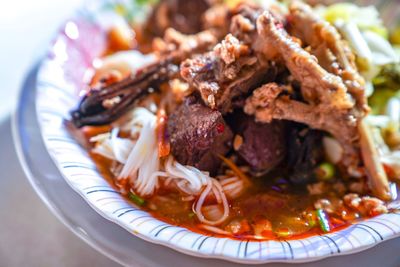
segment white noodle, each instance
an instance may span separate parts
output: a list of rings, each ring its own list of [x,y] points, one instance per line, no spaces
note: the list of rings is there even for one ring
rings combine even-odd
[[[222,223],[228,218],[229,214],[229,205],[226,197],[223,191],[221,186],[218,181],[212,178],[210,178],[205,189],[202,191],[196,204],[195,203],[194,211],[198,218],[201,222],[210,225],[217,225]],[[216,199],[218,194],[221,199],[223,210],[223,214],[220,219],[216,220],[210,220],[206,218],[205,217],[202,212],[202,207],[207,196],[212,190],[216,197]],[[213,190],[213,187],[215,187],[216,191]]]
[[[158,186],[158,175],[152,175],[159,170],[159,164],[160,166],[157,150],[157,144],[155,132],[156,122],[156,116],[144,108],[136,108],[133,113],[133,117],[130,123],[132,126],[132,132],[138,131],[136,125],[141,125],[141,128],[139,132],[139,137],[130,153],[122,170],[117,179],[123,179],[130,178],[137,192],[143,196],[153,194]]]
[[[135,141],[118,137],[119,128],[114,128],[110,135],[98,137],[104,143],[98,150],[104,155],[106,155],[119,162],[124,164],[117,179],[129,179],[136,193],[142,196],[153,195],[159,186],[159,181],[160,177],[166,177],[163,185],[167,186],[173,181],[178,189],[187,196],[182,197],[182,201],[191,201],[198,197],[198,199],[194,204],[194,210],[200,222],[210,225],[218,225],[225,221],[229,215],[229,206],[225,192],[231,197],[239,196],[244,186],[243,182],[240,178],[234,177],[226,179],[222,182],[225,188],[221,185],[219,181],[209,176],[209,172],[203,172],[192,166],[185,166],[176,161],[172,156],[168,157],[163,164],[161,164],[158,153],[156,134],[156,116],[145,108],[135,108],[129,120],[123,125],[123,129],[130,129],[131,136],[138,139]],[[222,209],[222,213],[218,219],[210,220],[203,215],[202,210],[205,200],[209,194],[213,194],[217,203]],[[127,140],[131,141],[129,145],[125,142]]]
[[[222,201],[220,192],[217,190],[215,186],[213,186],[212,189],[212,191],[216,198],[216,201],[219,205],[221,202]]]
[[[245,186],[245,185],[242,179],[238,177],[234,176],[236,177],[232,177],[221,180],[220,183],[224,192],[228,198],[233,199],[237,198],[238,197],[243,193]]]
[[[100,134],[91,138],[90,141],[92,142],[96,142],[96,146],[92,151],[107,158],[111,159],[124,164],[130,152],[135,144],[135,142],[129,139],[123,138],[118,137],[119,128],[114,128],[111,133]]]

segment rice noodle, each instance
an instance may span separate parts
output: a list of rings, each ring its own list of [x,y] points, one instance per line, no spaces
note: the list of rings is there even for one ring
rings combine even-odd
[[[129,139],[123,138],[118,137],[119,129],[115,128],[110,133],[100,134],[91,138],[90,141],[92,142],[96,142],[96,146],[92,151],[107,158],[114,160],[120,163],[125,164],[129,154],[135,144],[135,142]]]
[[[237,198],[243,193],[245,186],[245,182],[240,178],[236,176],[228,178],[226,178],[221,180],[220,183],[222,187],[223,191],[229,199],[233,199]]]
[[[159,170],[159,160],[157,152],[156,135],[155,137],[156,116],[146,109],[142,108],[136,108],[133,113],[133,118],[131,122],[132,126],[141,125],[140,133],[135,145],[131,151],[121,172],[117,179],[122,179],[131,178],[135,189],[140,195],[144,196],[153,194],[158,185],[158,176],[152,175]],[[133,127],[132,131],[137,127]],[[132,177],[136,177],[133,180]]]
[[[195,204],[194,211],[198,218],[201,222],[210,225],[217,225],[222,223],[228,218],[229,214],[229,205],[226,197],[223,191],[221,186],[217,180],[210,178],[205,189],[204,189],[200,195],[198,200]],[[223,213],[220,219],[216,220],[210,220],[206,218],[203,214],[202,209],[202,207],[207,196],[210,192],[211,190],[215,195],[216,199],[221,198],[222,205],[223,209]],[[217,188],[214,192],[213,187]]]
[[[137,140],[125,139],[118,137],[119,128],[114,128],[110,134],[97,137],[103,144],[96,150],[103,155],[111,158],[123,164],[122,169],[117,177],[117,180],[129,179],[135,192],[139,195],[144,196],[149,196],[155,193],[159,185],[160,177],[165,177],[164,185],[167,186],[173,182],[180,191],[186,195],[181,199],[184,201],[193,201],[197,196],[197,200],[193,205],[193,209],[199,220],[203,223],[209,225],[218,225],[225,221],[229,215],[229,205],[225,193],[232,199],[238,197],[244,189],[244,181],[238,177],[233,177],[222,180],[222,184],[216,179],[210,177],[208,172],[203,172],[192,166],[185,166],[177,162],[171,155],[161,163],[158,153],[156,134],[156,116],[148,110],[144,108],[135,108],[129,120],[122,126],[125,130],[129,129],[131,133],[131,137],[137,137]],[[204,216],[202,209],[206,200],[209,195],[214,195],[217,204],[222,210],[220,216],[215,216],[211,219]]]

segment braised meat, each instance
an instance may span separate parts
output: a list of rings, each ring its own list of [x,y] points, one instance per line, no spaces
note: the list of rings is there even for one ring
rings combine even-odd
[[[305,124],[312,128],[325,131],[333,135],[341,143],[345,153],[343,160],[344,164],[349,167],[351,166],[357,169],[360,160],[359,149],[359,144],[357,140],[358,134],[357,126],[353,120],[354,117],[347,113],[333,112],[329,113],[324,107],[311,105],[295,100],[290,99],[287,95],[283,94],[279,95],[280,92],[284,92],[285,89],[274,83],[270,83],[262,86],[254,91],[252,96],[246,101],[245,112],[249,114],[254,114],[258,121],[267,123],[274,119],[294,121]]]
[[[342,63],[346,71],[340,72],[343,76],[328,72],[320,66],[315,58],[301,47],[299,43],[289,36],[280,23],[276,21],[270,13],[266,12],[257,19],[257,28],[259,35],[262,35],[266,43],[274,52],[268,51],[268,55],[283,59],[294,79],[300,82],[302,95],[305,102],[293,100],[285,94],[279,94],[285,90],[276,85],[272,86],[267,84],[255,91],[253,95],[246,103],[245,110],[248,114],[254,114],[258,121],[269,122],[273,119],[281,119],[294,121],[306,124],[313,128],[328,132],[340,142],[344,151],[342,163],[346,168],[348,174],[355,177],[361,177],[368,174],[369,184],[379,184],[384,185],[377,195],[383,199],[388,199],[389,191],[386,175],[382,172],[377,172],[377,167],[367,163],[372,162],[372,154],[365,151],[373,151],[377,149],[359,137],[366,135],[366,128],[360,126],[369,109],[366,105],[364,91],[359,83],[359,75],[351,75],[352,71],[348,65]],[[377,163],[380,170],[382,169],[381,163]]]
[[[184,61],[181,65],[181,75],[187,82],[198,90],[204,102],[211,108],[220,110],[223,114],[232,110],[232,101],[236,98],[250,93],[252,89],[260,85],[264,82],[273,80],[276,76],[278,68],[271,63],[266,61],[261,57],[257,57],[248,46],[240,42],[237,38],[229,33],[222,42],[215,46],[212,52],[209,52]]]
[[[189,97],[186,101],[171,114],[168,123],[168,130],[172,150],[171,151],[176,160],[182,164],[193,166],[201,170],[213,173],[217,170],[221,163],[220,155],[224,156],[229,152],[233,135],[231,130],[223,118],[220,112],[209,108],[193,97]]]
[[[185,34],[191,34],[196,33],[202,30],[202,18],[203,14],[210,6],[208,0],[164,0],[159,2],[153,10],[151,15],[147,22],[146,29],[148,31],[156,36],[163,36],[166,29],[173,28]]]
[[[317,57],[319,64],[326,70],[331,73],[340,76],[349,91],[355,99],[359,109],[367,111],[369,110],[364,89],[365,85],[365,81],[358,72],[355,63],[355,57],[347,43],[341,37],[336,28],[325,21],[312,11],[311,7],[303,3],[295,1],[289,7],[290,13],[289,17],[291,29],[290,33],[294,36],[303,40],[303,46],[309,46],[312,54]]]
[[[153,46],[154,52],[160,56],[166,56],[172,53],[176,55],[181,60],[185,59],[191,55],[197,53],[201,53],[210,50],[218,41],[218,40],[213,31],[207,30],[191,35],[184,34],[172,28],[168,28],[165,33],[163,38],[155,38],[153,41]]]
[[[313,56],[300,47],[275,20],[272,15],[266,12],[258,20],[258,31],[263,37],[272,50],[276,50],[276,56],[282,58],[295,80],[299,81],[301,85],[301,93],[306,103],[292,100],[287,97],[277,97],[275,101],[265,101],[268,102],[260,105],[255,98],[261,95],[271,95],[270,89],[279,90],[276,86],[266,85],[258,90],[248,102],[245,109],[249,114],[254,114],[259,121],[269,122],[272,118],[292,120],[306,124],[313,128],[327,131],[337,138],[341,143],[346,153],[344,160],[344,164],[352,169],[357,169],[360,162],[359,143],[358,136],[358,123],[363,118],[364,114],[363,110],[358,109],[355,104],[356,100],[350,93],[340,77],[330,73],[323,69],[318,63]],[[266,112],[263,112],[261,106],[264,106]]]
[[[190,84],[198,90],[204,102],[213,109],[217,109],[224,114],[231,111],[235,107],[234,103],[250,93],[257,86],[275,79],[277,75],[283,68],[273,60],[269,60],[271,57],[266,56],[269,49],[265,44],[264,40],[257,32],[257,19],[262,13],[263,9],[259,5],[245,3],[239,5],[230,11],[229,30],[232,33],[227,34],[223,40],[214,47],[213,51],[194,57],[183,62],[181,66],[181,75]]]
[[[259,123],[255,121],[254,117],[246,115],[240,111],[235,111],[227,120],[235,134],[234,143],[234,148],[237,154],[257,173],[264,174],[271,170],[279,164],[286,154],[285,137],[285,130],[284,123],[280,121],[273,121],[270,123]]]
[[[155,63],[140,70],[123,80],[101,88],[92,89],[82,99],[77,109],[71,112],[72,121],[76,127],[81,127],[87,125],[103,125],[111,122],[117,119],[133,106],[140,98],[155,90],[164,82],[176,76],[179,71],[179,63],[192,54],[202,52],[210,48],[217,42],[213,35],[209,31],[200,32],[194,35],[184,35],[172,29],[167,31],[163,45],[159,50],[159,60]],[[105,101],[113,103],[112,105],[104,105]]]
[[[177,72],[178,68],[174,63],[174,58],[168,57],[161,60],[156,63],[144,68],[133,75],[103,88],[90,90],[82,99],[77,109],[71,112],[72,122],[77,127],[81,127],[87,125],[103,125],[112,122],[120,117],[136,103],[138,99],[148,94],[152,89],[156,88],[163,82],[174,76]],[[112,105],[104,105],[111,100]]]
[[[313,181],[315,178],[313,174],[310,170],[314,170],[323,158],[322,141],[322,133],[319,131],[313,130],[303,125],[294,125],[292,124],[289,131],[287,139],[287,149],[291,152],[287,154],[285,162],[289,175],[289,180],[295,184],[305,184]]]
[[[152,51],[158,60],[155,64],[147,66],[123,80],[111,77],[100,81],[100,85],[88,92],[72,115],[72,122],[77,126],[107,124],[117,119],[149,94],[155,92],[148,100],[155,104],[150,108],[161,109],[170,120],[162,118],[163,127],[157,127],[157,136],[163,136],[168,147],[165,155],[172,154],[170,159],[218,175],[221,180],[231,173],[220,166],[222,156],[234,149],[236,154],[227,164],[236,173],[241,173],[241,164],[245,163],[252,170],[252,174],[265,174],[279,165],[292,184],[304,184],[312,181],[312,171],[321,160],[321,139],[323,134],[329,134],[339,151],[335,163],[348,176],[361,179],[366,177],[374,194],[382,199],[390,199],[388,180],[372,137],[372,132],[364,119],[369,111],[365,91],[365,81],[358,72],[354,54],[334,26],[318,16],[310,6],[294,1],[286,9],[276,3],[242,3],[235,5],[219,1],[196,1],[164,0],[157,4],[148,22],[153,34]],[[239,177],[227,177],[230,183]]]

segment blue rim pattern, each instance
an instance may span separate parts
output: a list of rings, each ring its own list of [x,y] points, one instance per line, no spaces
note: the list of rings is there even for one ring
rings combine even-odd
[[[279,241],[253,241],[245,240],[241,241],[198,234],[181,227],[170,225],[154,218],[150,215],[129,203],[103,179],[85,150],[81,148],[65,129],[63,122],[69,116],[68,112],[76,105],[79,99],[77,92],[83,84],[84,69],[90,66],[91,60],[96,54],[90,45],[80,39],[71,39],[64,28],[57,37],[39,71],[37,87],[37,113],[45,144],[52,158],[60,170],[68,184],[84,198],[99,214],[123,227],[134,234],[148,241],[165,245],[188,254],[203,257],[220,258],[237,262],[250,263],[279,262],[301,262],[314,260],[333,255],[352,253],[368,248],[380,242],[400,235],[400,214],[387,214],[357,223],[343,230],[334,233],[306,238],[301,240]],[[96,19],[98,10],[94,9],[79,16],[79,22],[71,22],[88,34],[101,33],[102,29]],[[400,202],[393,202],[391,207],[400,207]],[[94,47],[100,45],[93,43]]]

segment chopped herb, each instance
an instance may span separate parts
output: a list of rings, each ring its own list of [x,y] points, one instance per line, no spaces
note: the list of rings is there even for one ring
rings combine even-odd
[[[320,227],[322,231],[326,233],[329,232],[330,232],[331,228],[329,221],[329,220],[326,213],[321,209],[317,209],[316,212]]]
[[[317,167],[316,172],[317,178],[320,180],[325,181],[329,180],[333,178],[335,174],[335,168],[333,164],[326,162],[324,162]]]
[[[128,198],[136,204],[140,206],[142,206],[146,204],[146,200],[142,198],[137,195],[136,195],[131,192],[129,192],[128,197]]]
[[[191,219],[195,217],[195,213],[194,212],[190,212],[188,215],[189,218]]]

